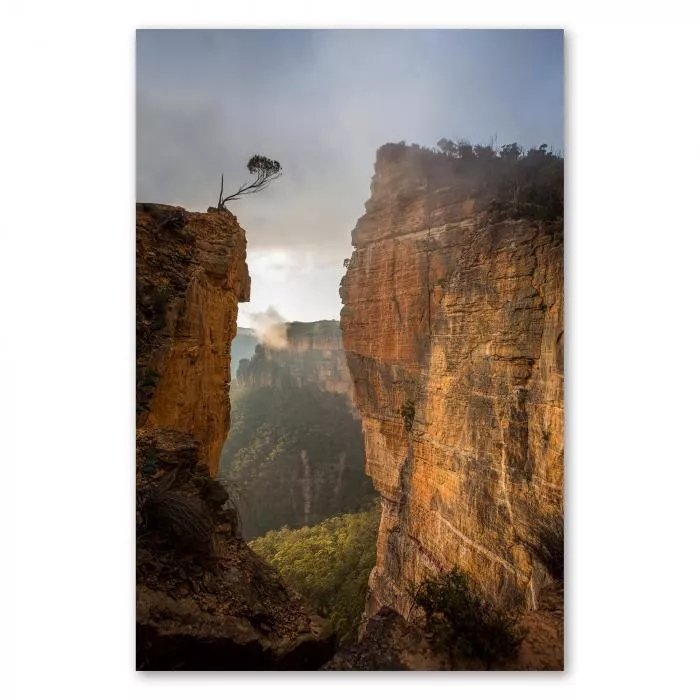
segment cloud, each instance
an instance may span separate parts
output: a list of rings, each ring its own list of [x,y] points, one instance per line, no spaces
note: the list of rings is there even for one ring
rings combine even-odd
[[[248,314],[248,324],[255,332],[261,344],[276,349],[281,349],[287,347],[287,322],[279,313],[276,309],[271,306],[266,311],[257,313],[253,312]]]

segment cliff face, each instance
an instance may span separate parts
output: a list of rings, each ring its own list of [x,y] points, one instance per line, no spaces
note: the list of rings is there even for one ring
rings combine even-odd
[[[563,223],[495,215],[473,184],[426,162],[415,149],[382,148],[379,152],[369,202],[351,237],[355,250],[341,286],[343,339],[365,436],[366,468],[381,496],[383,510],[379,533],[377,564],[371,575],[366,614],[372,615],[385,605],[408,617],[411,604],[409,589],[427,575],[459,565],[499,602],[537,608],[541,590],[553,579],[544,549],[560,527],[563,505]]]
[[[230,343],[236,331],[237,302],[248,300],[250,282],[245,261],[245,234],[230,212],[191,213],[169,205],[137,204],[136,230],[137,412],[136,457],[136,636],[137,668],[147,670],[315,669],[333,653],[334,637],[327,625],[246,545],[239,533],[238,515],[221,483],[213,479],[229,424]]]
[[[290,323],[276,335],[283,342],[277,343],[283,347],[275,347],[264,344],[258,345],[254,358],[240,361],[236,376],[239,386],[278,386],[285,382],[290,382],[294,385],[314,384],[323,391],[351,395],[352,383],[345,356],[339,323],[335,321],[317,321],[308,323],[300,322]]]
[[[229,423],[230,345],[235,334],[238,302],[249,301],[250,281],[245,260],[246,241],[244,232],[231,212],[191,213],[175,207],[144,204],[137,206],[137,384],[137,427],[172,429],[193,435],[199,442],[201,459],[208,465],[210,474],[215,475]]]

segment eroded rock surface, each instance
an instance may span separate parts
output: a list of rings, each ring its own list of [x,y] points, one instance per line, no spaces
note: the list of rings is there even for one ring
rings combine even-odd
[[[409,616],[412,588],[426,576],[459,565],[499,604],[536,610],[542,589],[553,581],[542,549],[548,533],[562,521],[563,499],[563,221],[497,215],[472,182],[466,182],[413,150],[394,147],[379,149],[370,200],[352,235],[355,250],[341,286],[343,339],[355,390],[355,401],[363,422],[367,471],[381,495],[383,513],[379,531],[377,564],[371,575],[366,614],[370,617],[385,606]]]
[[[210,477],[204,464],[197,461],[198,444],[192,436],[175,431],[140,429],[137,438],[137,547],[136,558],[137,586],[137,668],[141,670],[218,670],[315,669],[327,660],[334,651],[334,634],[326,622],[313,613],[299,595],[286,588],[275,571],[252,552],[239,535],[236,509],[227,506],[228,495],[221,485]]]
[[[564,668],[563,647],[563,593],[556,585],[543,590],[540,609],[527,611],[522,618],[522,626],[525,636],[515,657],[507,661],[495,661],[489,666],[483,661],[449,653],[444,649],[435,645],[431,636],[421,625],[408,622],[391,608],[383,607],[368,620],[364,633],[359,641],[340,648],[331,660],[324,665],[321,670],[355,671],[482,671],[486,670],[501,671],[522,670],[543,671],[558,671]]]
[[[229,426],[230,346],[236,331],[238,303],[249,300],[250,280],[246,263],[246,245],[245,232],[230,212],[191,213],[181,208],[154,204],[139,204],[136,211],[137,323],[137,426],[176,430],[195,436],[202,451],[200,455],[212,475],[216,474],[220,454]]]

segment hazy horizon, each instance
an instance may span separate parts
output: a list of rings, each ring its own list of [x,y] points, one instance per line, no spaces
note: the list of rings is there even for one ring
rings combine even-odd
[[[168,203],[203,211],[216,204],[222,171],[225,175],[225,192],[233,192],[246,178],[245,162],[257,152],[280,161],[285,174],[268,189],[230,204],[247,234],[249,267],[252,280],[251,302],[239,309],[239,325],[252,328],[255,316],[272,308],[287,321],[338,319],[341,303],[337,292],[345,258],[351,254],[350,234],[369,196],[376,150],[388,141],[434,146],[441,137],[502,144],[517,141],[527,148],[546,143],[563,151],[563,31],[555,30],[148,30],[137,31],[136,90],[137,200]]]

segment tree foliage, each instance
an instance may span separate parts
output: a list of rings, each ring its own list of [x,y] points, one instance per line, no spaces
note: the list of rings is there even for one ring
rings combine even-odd
[[[379,519],[379,509],[376,504],[370,511],[342,515],[325,520],[312,527],[290,530],[286,528],[269,532],[263,537],[250,541],[250,547],[278,570],[287,584],[306,598],[319,612],[331,622],[338,633],[340,642],[353,641],[364,607],[369,574],[376,561],[376,542]]]
[[[421,170],[431,190],[455,186],[463,188],[466,196],[471,197],[496,220],[523,218],[544,221],[554,221],[562,218],[564,211],[564,159],[545,144],[526,150],[516,142],[497,147],[493,138],[489,144],[471,144],[466,138],[455,141],[444,138],[439,140],[435,149],[397,144],[387,144],[379,150],[378,159],[394,164],[406,161]]]
[[[234,193],[225,197],[223,196],[224,182],[224,177],[223,172],[221,178],[221,186],[217,208],[223,210],[228,202],[236,200],[245,194],[250,194],[261,191],[267,188],[272,181],[278,178],[282,175],[282,167],[278,160],[273,160],[265,156],[255,154],[248,162],[247,165],[248,172],[255,176],[254,179],[245,183]]]
[[[416,592],[413,601],[425,611],[427,628],[432,637],[433,643],[439,650],[447,652],[452,660],[456,655],[485,662],[488,669],[494,661],[513,657],[522,640],[523,634],[517,623],[517,616],[498,609],[478,591],[474,584],[462,571],[456,567],[449,572],[423,580]]]
[[[360,422],[351,414],[345,396],[324,391],[312,385],[297,386],[280,380],[280,386],[247,387],[232,392],[230,431],[220,459],[219,478],[226,484],[235,484],[240,496],[241,529],[246,538],[256,537],[285,525],[292,527],[316,523],[333,515],[365,509],[374,496],[371,481],[364,473],[364,446]],[[277,365],[270,363],[270,372]]]

